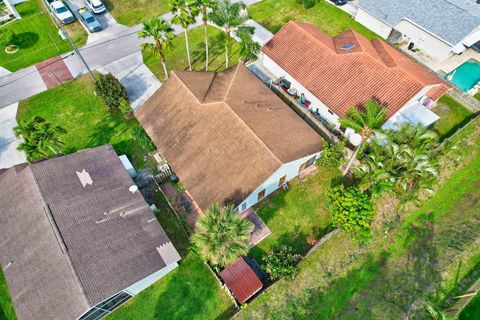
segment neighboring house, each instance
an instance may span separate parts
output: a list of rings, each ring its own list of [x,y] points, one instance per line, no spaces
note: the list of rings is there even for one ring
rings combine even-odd
[[[234,204],[239,211],[244,211],[298,175],[301,171],[314,164],[315,160],[322,148],[322,138],[241,63],[220,73],[206,72],[172,72],[171,77],[136,113],[137,118],[199,206],[203,211],[216,202],[222,205]]]
[[[475,0],[369,0],[360,0],[359,9],[355,19],[357,21],[386,39],[390,38],[394,41],[405,41],[422,50],[435,59],[442,61],[454,54],[460,54],[466,49],[480,41],[480,1]]]
[[[393,127],[398,121],[427,126],[438,120],[438,116],[429,110],[435,103],[450,87],[447,83],[418,64],[405,55],[378,38],[371,41],[351,29],[333,38],[325,34],[317,27],[311,24],[291,21],[282,28],[262,49],[260,60],[264,67],[277,77],[285,77],[297,91],[299,95],[303,93],[307,99],[311,101],[310,110],[315,112],[335,126],[340,127],[339,117],[344,117],[350,108],[361,105],[372,98],[377,100],[388,109],[388,120],[385,127]]]
[[[0,170],[0,197],[5,200],[0,202],[0,262],[18,320],[56,319],[61,320],[79,319],[86,320],[98,319],[147,287],[176,267],[180,257],[139,191],[135,191],[134,182],[111,146],[107,145],[65,156],[49,159],[29,165],[23,164]]]

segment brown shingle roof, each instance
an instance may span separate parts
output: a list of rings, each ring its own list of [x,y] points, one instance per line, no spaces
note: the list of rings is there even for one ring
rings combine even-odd
[[[333,38],[326,35],[315,26],[307,23],[292,21],[286,24],[261,50],[338,115],[345,116],[347,111],[353,106],[361,105],[366,101],[373,98],[378,100],[387,107],[389,116],[393,115],[426,85],[443,84],[441,90],[444,94],[448,89],[448,84],[394,48],[384,42],[377,39],[370,41],[353,30],[347,31]],[[341,46],[348,45],[353,45],[353,49],[347,50]]]
[[[186,186],[201,208],[205,209],[214,203],[226,204],[231,203],[237,204],[255,189],[283,164],[317,152],[321,150],[322,138],[312,129],[249,71],[246,67],[240,64],[220,73],[192,72],[173,72],[171,79],[162,86],[136,114],[139,120],[162,154],[169,160],[172,167]]]
[[[245,302],[256,293],[263,287],[262,283],[256,274],[252,269],[246,262],[243,257],[228,267],[223,270],[220,274],[225,283],[240,303],[244,303]]]
[[[149,275],[165,267],[166,263],[156,248],[170,241],[140,193],[132,193],[127,189],[134,183],[111,146],[103,146],[70,155],[36,163],[29,166],[22,165],[11,168],[0,175],[0,183],[9,188],[0,188],[0,198],[9,200],[0,202],[0,264],[5,268],[10,260],[14,262],[4,272],[18,319],[75,319],[89,307],[119,292]],[[88,185],[89,178],[84,178],[85,188],[78,174],[85,170],[93,183]]]

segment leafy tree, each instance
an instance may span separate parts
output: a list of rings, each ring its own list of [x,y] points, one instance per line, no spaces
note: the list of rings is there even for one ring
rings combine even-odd
[[[258,53],[260,52],[261,46],[258,42],[256,42],[251,38],[255,31],[255,27],[243,26],[238,28],[236,32],[237,35],[240,39],[240,56],[242,60],[246,63],[257,58]]]
[[[152,141],[148,135],[143,128],[143,127],[138,124],[133,128],[132,135],[133,135],[133,139],[139,143],[143,150],[147,152],[151,152],[155,150],[156,148],[155,144]]]
[[[113,74],[109,73],[104,75],[100,74],[95,82],[95,90],[100,96],[108,107],[111,112],[116,111],[120,106],[122,100],[128,100],[128,96],[125,88]]]
[[[132,108],[128,100],[124,99],[121,99],[119,103],[119,108],[120,112],[124,115],[131,115],[133,112]]]
[[[349,127],[353,129],[363,137],[367,139],[373,134],[373,130],[379,128],[383,125],[386,120],[387,114],[387,109],[381,106],[377,101],[373,100],[368,100],[364,105],[364,111],[360,110],[356,107],[349,109],[346,117],[340,119],[341,126],[346,128]]]
[[[313,7],[314,7],[314,6],[316,2],[316,0],[304,0],[302,1],[305,9],[309,9]]]
[[[365,240],[370,238],[370,226],[375,213],[375,209],[370,197],[367,193],[363,192],[357,187],[350,187],[346,188],[342,185],[329,189],[327,202],[328,208],[332,216],[333,225],[340,228],[345,231],[351,233],[352,235],[360,240]]]
[[[205,33],[206,56],[205,66],[205,70],[208,71],[209,59],[209,53],[208,30],[208,24],[209,16],[208,18],[209,11],[215,11],[218,4],[218,0],[195,0],[196,7],[197,7],[202,17]]]
[[[402,203],[418,198],[419,193],[426,192],[433,194],[433,185],[438,176],[439,166],[439,158],[442,153],[442,149],[438,148],[438,135],[434,132],[420,126],[413,126],[408,124],[400,127],[398,131],[387,130],[383,131],[375,131],[371,138],[365,155],[361,160],[362,164],[356,168],[356,174],[360,179],[360,186],[362,190],[370,190],[374,196],[386,190],[394,190]]]
[[[317,162],[320,167],[329,168],[338,168],[345,160],[344,156],[345,146],[345,140],[343,140],[336,144],[329,144],[324,147]]]
[[[181,25],[184,30],[186,43],[187,55],[188,60],[189,70],[192,71],[192,67],[190,54],[188,34],[188,27],[195,23],[195,17],[198,15],[199,11],[195,1],[189,0],[170,0],[169,7],[170,12],[174,14],[172,21],[175,24]]]
[[[157,54],[161,57],[161,61],[164,69],[165,77],[167,80],[169,76],[166,64],[166,60],[165,55],[167,50],[173,48],[173,40],[175,36],[173,32],[174,31],[171,25],[166,21],[157,17],[152,18],[143,22],[143,29],[137,34],[141,38],[153,38],[153,43],[144,43],[143,46],[145,49],[150,50],[153,54]]]
[[[217,203],[207,210],[197,223],[195,233],[192,237],[192,241],[199,250],[201,255],[212,264],[221,266],[225,266],[233,262],[239,257],[246,254],[248,251],[249,240],[252,227],[249,221],[241,218],[239,214],[234,210],[233,206],[221,207]]]
[[[14,133],[18,138],[21,134],[24,140],[25,141],[18,146],[18,150],[23,150],[26,154],[28,163],[34,160],[39,156],[47,158],[50,153],[56,154],[61,152],[61,147],[64,143],[60,140],[60,136],[66,134],[66,130],[59,126],[53,125],[40,116],[34,116],[36,117],[24,119],[14,129],[13,127]]]
[[[0,30],[0,45],[1,47],[5,47],[11,44],[13,40],[15,35],[14,32],[8,29],[3,29],[5,30]]]
[[[231,43],[232,33],[233,29],[240,27],[248,18],[248,14],[243,14],[243,10],[247,7],[243,2],[239,2],[231,3],[230,0],[221,0],[213,12],[209,16],[210,20],[214,22],[218,26],[222,28],[225,32],[226,36],[224,40],[225,44],[226,56],[226,69],[229,65],[229,47]]]
[[[302,260],[302,256],[298,254],[294,254],[293,250],[291,247],[284,245],[275,245],[272,249],[266,256],[262,258],[263,266],[264,269],[269,275],[272,280],[277,280],[281,278],[292,279],[298,272],[297,264]]]

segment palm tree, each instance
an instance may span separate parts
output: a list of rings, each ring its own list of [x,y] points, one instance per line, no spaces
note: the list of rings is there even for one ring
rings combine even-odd
[[[30,163],[38,154],[44,157],[48,157],[48,150],[56,154],[61,152],[61,147],[64,143],[58,137],[66,133],[66,130],[62,127],[53,125],[41,117],[37,116],[32,118],[22,120],[19,125],[13,128],[15,136],[23,136],[24,140],[25,141],[18,146],[18,150],[23,150],[27,155],[27,159]]]
[[[236,34],[240,39],[240,56],[244,63],[247,63],[248,61],[256,59],[259,52],[262,46],[251,38],[255,31],[255,27],[242,26],[237,29]]]
[[[247,253],[248,249],[251,228],[251,224],[247,219],[242,219],[238,213],[234,210],[233,206],[221,207],[218,205],[214,205],[205,212],[205,213],[197,223],[195,233],[192,237],[192,241],[197,247],[204,258],[214,265],[225,266],[235,261],[238,257]]]
[[[209,50],[208,33],[208,29],[209,11],[215,11],[218,4],[218,0],[195,0],[196,7],[197,7],[202,17],[203,25],[204,23],[205,37],[206,53],[205,70],[208,71],[209,59]]]
[[[389,189],[394,189],[402,202],[406,202],[418,196],[419,191],[433,193],[433,184],[438,176],[438,160],[441,152],[438,148],[438,137],[434,132],[419,126],[403,125],[397,131],[385,130],[374,130],[369,140],[368,155],[361,160],[362,164],[356,168],[356,174],[361,179],[360,186],[363,190],[369,190],[375,195]]]
[[[195,1],[187,0],[170,0],[169,7],[170,12],[174,14],[172,21],[175,24],[181,25],[184,30],[185,34],[186,45],[189,70],[192,71],[191,59],[190,55],[188,35],[188,27],[195,23],[195,18],[198,14],[198,9]]]
[[[340,122],[343,127],[349,127],[355,130],[355,132],[360,134],[363,138],[368,139],[372,134],[374,129],[378,129],[383,125],[386,120],[387,114],[387,109],[381,106],[377,101],[373,100],[368,100],[364,105],[364,111],[359,110],[356,106],[348,110],[346,117],[340,119]]]
[[[165,54],[167,50],[173,47],[173,38],[175,37],[172,26],[166,21],[157,17],[152,18],[143,22],[143,29],[137,34],[141,38],[153,38],[153,43],[147,43],[143,44],[144,48],[151,50],[153,54],[157,54],[160,55],[166,79],[170,78],[169,77],[168,72],[166,64]]]
[[[226,34],[225,40],[226,60],[226,69],[229,65],[229,48],[231,41],[231,34],[234,29],[241,26],[248,18],[248,15],[242,13],[246,6],[243,2],[239,2],[231,3],[230,0],[222,0],[218,5],[214,11],[210,15],[210,20],[214,22],[218,26],[224,30]]]
[[[431,305],[426,305],[425,307],[428,319],[435,320],[447,320],[448,318],[447,314],[442,310],[436,308]]]

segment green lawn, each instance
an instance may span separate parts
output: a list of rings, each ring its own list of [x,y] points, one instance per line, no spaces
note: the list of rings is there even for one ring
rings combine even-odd
[[[83,77],[56,87],[21,102],[17,115],[17,120],[38,115],[55,124],[62,126],[68,132],[63,138],[65,145],[63,149],[64,153],[69,154],[83,149],[97,146],[108,143],[112,144],[118,154],[127,154],[137,167],[143,167],[144,152],[134,142],[132,136],[132,129],[138,123],[136,119],[125,120],[120,114],[108,112],[100,97],[94,95],[93,83],[87,75]]]
[[[460,314],[459,316],[459,320],[476,320],[480,319],[480,294],[477,294],[477,295],[467,306]]]
[[[474,96],[476,99],[480,101],[480,92],[477,92]]]
[[[365,27],[356,22],[350,15],[336,7],[327,3],[328,0],[319,0],[317,4],[312,8],[306,9],[296,0],[265,0],[248,8],[250,17],[265,27],[273,33],[275,33],[290,20],[295,20],[313,23],[330,36],[334,36],[349,29],[353,29],[370,39],[378,37],[377,35]]]
[[[189,38],[192,66],[194,71],[205,71],[205,39],[203,27],[199,27],[189,31]],[[225,50],[223,44],[220,43],[219,37],[222,31],[214,27],[208,27],[209,37],[209,71],[221,71],[225,69]],[[188,70],[188,63],[186,51],[186,46],[184,33],[173,40],[174,47],[167,52],[166,59],[167,67],[169,71],[176,70]],[[159,79],[164,80],[164,72],[159,55],[154,55],[149,51],[143,50],[144,62],[149,68]],[[234,42],[229,57],[229,65],[231,66],[237,63],[239,58],[239,47],[238,43]]]
[[[61,40],[56,28],[39,0],[30,0],[19,4],[16,7],[22,17],[22,19],[13,22],[0,27],[0,30],[5,29],[11,30],[16,34],[12,44],[18,45],[19,49],[15,54],[6,54],[3,49],[0,52],[0,66],[10,71],[15,71],[58,55],[73,50],[67,40]],[[80,46],[86,43],[87,35],[78,21],[66,27],[75,42]]]
[[[395,207],[379,206],[379,213],[400,211],[400,221],[393,225],[377,227],[370,243],[362,244],[353,241],[344,233],[338,234],[300,263],[300,275],[290,282],[282,280],[252,303],[241,315],[241,319],[404,319],[412,305],[419,306],[409,318],[423,318],[423,301],[441,304],[455,289],[456,279],[463,279],[480,261],[477,245],[480,233],[480,119],[455,137],[459,144],[459,151],[464,158],[449,178],[441,186],[435,195],[415,211]],[[461,260],[461,268],[457,269]]]
[[[457,129],[463,126],[470,120],[473,115],[472,113],[456,101],[449,95],[443,95],[439,100],[437,105],[431,110],[441,117],[433,126],[433,130],[437,131],[442,138],[445,138],[452,135]]]
[[[3,274],[2,270],[0,268],[0,320],[15,320],[16,318],[14,309],[11,301],[6,283]]]
[[[319,239],[331,230],[330,219],[330,215],[324,206],[325,192],[330,186],[332,178],[340,174],[336,171],[327,171],[323,169],[319,169],[316,173],[302,181],[297,180],[289,183],[289,188],[285,191],[282,190],[271,196],[260,204],[255,210],[270,229],[272,233],[255,247],[250,251],[249,255],[255,258],[260,262],[263,255],[268,252],[273,245],[278,244],[286,244],[295,248],[295,251],[301,254],[305,254],[310,247],[306,240],[308,236]]]
[[[119,23],[130,26],[142,23],[145,20],[152,17],[162,15],[168,12],[168,0],[104,0],[108,10],[115,18]]]

